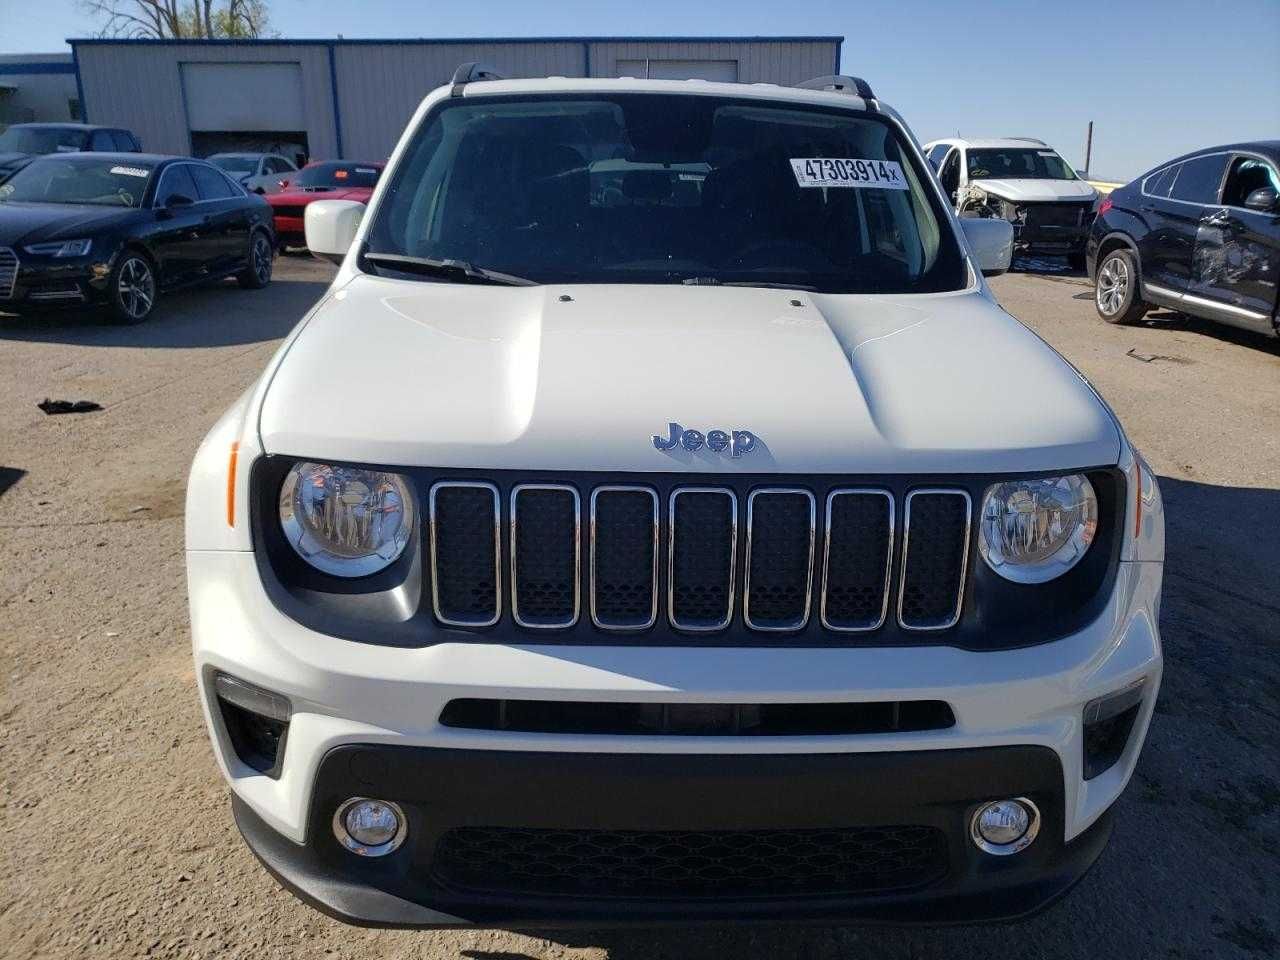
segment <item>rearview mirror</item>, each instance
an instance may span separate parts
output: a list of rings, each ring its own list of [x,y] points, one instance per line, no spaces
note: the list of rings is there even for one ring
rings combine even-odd
[[[1270,187],[1260,187],[1250,192],[1243,203],[1247,209],[1263,212],[1271,212],[1277,210],[1280,194],[1274,189]]]
[[[1013,244],[1013,227],[1008,221],[999,218],[960,218],[961,227],[975,263],[984,276],[991,277],[1007,272],[1011,264]]]
[[[353,243],[366,208],[363,203],[347,200],[321,200],[312,202],[305,207],[305,233],[307,248],[315,256],[340,265]]]

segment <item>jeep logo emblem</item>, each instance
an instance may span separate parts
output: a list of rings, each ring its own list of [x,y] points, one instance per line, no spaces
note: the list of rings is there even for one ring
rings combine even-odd
[[[660,451],[670,451],[678,446],[689,452],[694,452],[705,446],[710,450],[717,453],[728,452],[731,457],[736,459],[753,451],[758,439],[748,430],[735,430],[730,433],[717,429],[710,430],[705,434],[696,430],[686,430],[679,423],[671,422],[668,426],[669,436],[654,435],[652,439],[654,447]]]

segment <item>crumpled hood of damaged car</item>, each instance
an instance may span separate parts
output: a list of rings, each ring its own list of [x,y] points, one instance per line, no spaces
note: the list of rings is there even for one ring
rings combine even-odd
[[[1091,185],[1082,180],[1036,179],[993,179],[983,178],[971,181],[971,186],[976,186],[992,194],[1014,202],[1042,202],[1091,200],[1097,198],[1097,192]]]
[[[1040,339],[982,295],[854,296],[753,288],[623,285],[509,287],[396,280],[359,276],[317,309],[273,372],[258,415],[266,453],[387,465],[546,470],[834,473],[1046,471],[1116,463],[1121,445],[1117,426],[1085,381]],[[671,421],[693,431],[749,431],[759,439],[754,450],[737,458],[711,449],[660,451],[652,437],[667,437]]]

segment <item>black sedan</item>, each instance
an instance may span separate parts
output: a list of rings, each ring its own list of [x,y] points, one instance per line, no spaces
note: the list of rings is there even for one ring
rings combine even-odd
[[[261,197],[250,194],[211,164],[190,159],[128,153],[69,153],[38,158],[0,184],[0,311],[23,312],[49,306],[102,305],[117,323],[138,323],[150,316],[162,291],[209,279],[234,275],[244,289],[263,288],[271,279],[275,241],[270,208]]]
[[[1086,248],[1088,270],[1095,283],[1095,303],[1100,318],[1110,323],[1132,323],[1157,306],[1274,336],[1280,334],[1277,318],[1280,271],[1280,141],[1262,141],[1203,149],[1167,162],[1111,193],[1100,205]]]

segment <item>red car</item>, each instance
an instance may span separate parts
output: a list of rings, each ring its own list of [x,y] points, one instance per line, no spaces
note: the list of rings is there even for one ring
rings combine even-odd
[[[283,182],[283,191],[265,196],[272,208],[277,239],[280,247],[304,247],[306,242],[304,217],[307,204],[317,199],[347,199],[367,203],[385,165],[381,162],[322,161],[310,163]]]

